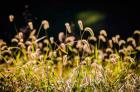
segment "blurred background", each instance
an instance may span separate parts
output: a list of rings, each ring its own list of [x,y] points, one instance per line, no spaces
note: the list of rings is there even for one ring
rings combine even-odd
[[[77,26],[77,20],[81,19],[83,22],[85,26],[87,26],[92,27],[95,33],[98,33],[99,30],[104,29],[108,32],[109,36],[114,36],[112,35],[119,34],[123,36],[123,37],[132,35],[133,31],[137,29],[140,29],[140,11],[139,3],[135,1],[129,1],[125,2],[119,1],[108,1],[110,2],[99,0],[77,0],[73,1],[57,0],[37,0],[19,1],[21,0],[15,1],[8,1],[8,0],[5,2],[1,2],[0,5],[0,12],[1,10],[0,17],[0,39],[10,40],[10,36],[11,38],[14,34],[14,30],[13,25],[8,20],[8,16],[12,13],[15,17],[15,23],[18,29],[26,27],[28,21],[33,21],[34,24],[37,29],[39,27],[42,20],[46,19],[48,20],[50,24],[50,28],[51,32],[49,32],[50,37],[51,36],[55,36],[58,32],[63,31],[65,31],[65,25],[64,27],[65,22],[68,22],[72,24],[75,29]]]

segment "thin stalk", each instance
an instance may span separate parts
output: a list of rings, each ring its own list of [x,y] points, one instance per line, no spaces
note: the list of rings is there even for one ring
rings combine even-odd
[[[41,24],[38,30],[37,37],[38,38],[40,32],[42,27],[42,24]]]

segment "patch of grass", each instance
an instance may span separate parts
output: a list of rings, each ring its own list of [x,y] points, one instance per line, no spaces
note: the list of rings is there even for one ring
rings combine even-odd
[[[66,33],[61,32],[58,34],[58,38],[48,37],[48,35],[43,35],[45,36],[39,38],[40,31],[48,31],[49,25],[47,21],[41,23],[38,33],[33,27],[33,23],[29,22],[31,27],[29,37],[25,37],[24,33],[18,32],[12,40],[11,38],[11,45],[9,46],[2,40],[0,40],[0,62],[4,62],[0,66],[0,90],[6,92],[4,91],[17,92],[25,91],[34,92],[38,91],[41,92],[57,92],[61,91],[70,92],[121,92],[125,91],[128,92],[132,92],[139,91],[140,79],[139,74],[140,76],[139,68],[140,70],[140,61],[139,57],[140,51],[140,39],[136,39],[140,37],[140,31],[136,30],[132,36],[127,39],[121,39],[120,35],[117,35],[109,39],[105,30],[101,30],[98,36],[94,35],[94,31],[89,27],[84,27],[81,20],[78,22],[80,31],[79,34],[81,37],[79,38],[73,34],[74,32],[71,28],[70,24],[65,25],[66,27]],[[85,32],[89,32],[89,35],[84,36]],[[45,30],[41,30],[43,26]]]

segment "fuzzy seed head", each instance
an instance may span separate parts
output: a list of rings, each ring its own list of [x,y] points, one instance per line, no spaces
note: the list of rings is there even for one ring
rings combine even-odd
[[[121,35],[117,35],[115,36],[118,41],[120,37],[120,36]]]
[[[26,45],[30,45],[33,44],[29,41],[26,41],[25,43]]]
[[[33,30],[33,24],[30,20],[30,22],[28,22],[28,27],[29,25],[30,30]]]
[[[127,42],[131,42],[135,41],[135,39],[131,37],[129,37],[128,39],[127,37]]]
[[[1,47],[1,50],[3,50],[7,49],[7,46],[5,45]]]
[[[44,29],[47,30],[49,27],[49,22],[47,20],[43,20],[42,23]]]
[[[124,49],[120,49],[118,52],[121,54],[125,54],[125,53]]]
[[[108,53],[113,53],[113,50],[111,48],[107,48],[106,51]]]
[[[50,37],[50,41],[52,45],[54,42],[54,37]]]
[[[133,34],[135,35],[137,35],[135,34],[140,35],[140,30],[135,30]]]
[[[38,44],[39,48],[42,48],[43,46],[43,45],[40,41]]]
[[[32,38],[32,36],[35,36],[36,30],[34,30],[30,33],[29,38]]]
[[[61,49],[66,50],[66,45],[63,43],[61,43],[60,46]]]
[[[126,49],[126,50],[131,52],[132,51],[135,49],[130,45],[128,45]]]
[[[88,37],[88,40],[97,41],[97,38],[95,36],[92,36]]]
[[[14,21],[14,15],[9,15],[9,21],[12,22]]]
[[[134,38],[130,37],[127,39],[127,42],[131,42],[131,43],[135,48],[136,46],[136,42]]]
[[[120,40],[118,44],[119,46],[123,46],[121,45],[126,44],[125,40]]]
[[[23,38],[23,33],[21,32],[18,33],[19,38]]]
[[[78,20],[78,23],[80,30],[83,30],[83,22],[80,20]]]
[[[63,42],[63,40],[65,37],[64,32],[60,32],[58,36],[59,41],[62,42]]]
[[[70,36],[66,38],[65,41],[67,43],[70,45],[73,45],[74,43],[75,37],[74,36]]]
[[[84,44],[83,49],[83,50],[89,54],[91,53],[91,51],[90,47],[86,44]]]
[[[69,23],[65,23],[66,31],[67,29],[68,33],[71,33],[71,31],[72,33],[71,28]]]
[[[94,36],[93,30],[89,27],[87,27],[83,30],[88,32],[92,35],[90,36]]]
[[[43,42],[43,43],[48,44],[49,44],[49,40],[47,39],[46,38]]]
[[[100,33],[100,35],[102,35],[106,37],[107,37],[107,34],[105,30],[101,30]]]
[[[102,42],[106,42],[106,40],[104,36],[100,35],[99,36],[99,40],[104,41]]]
[[[116,43],[116,37],[112,37],[113,44],[114,43]]]
[[[18,43],[18,39],[14,38],[13,38],[11,42],[13,42]]]
[[[134,58],[130,57],[131,56],[126,56],[125,58],[124,56],[124,61],[127,62],[135,62]]]
[[[81,49],[83,46],[83,44],[81,40],[78,40],[77,45],[76,43],[76,48]]]

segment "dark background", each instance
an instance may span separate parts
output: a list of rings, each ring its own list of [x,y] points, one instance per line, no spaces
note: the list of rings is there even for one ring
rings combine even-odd
[[[95,24],[94,23],[91,27],[95,28],[96,32],[97,31],[101,29],[106,29],[108,33],[111,36],[116,34],[120,34],[124,37],[129,36],[132,34],[135,29],[140,29],[140,9],[139,2],[137,1],[128,1],[124,2],[120,1],[111,1],[93,0],[77,0],[73,1],[55,0],[38,0],[18,1],[8,1],[8,0],[5,2],[1,2],[0,5],[0,12],[1,10],[0,17],[0,38],[7,40],[11,40],[9,34],[12,28],[11,25],[8,20],[8,15],[11,14],[15,15],[16,23],[18,27],[18,28],[26,26],[26,23],[30,20],[34,21],[37,28],[40,24],[40,23],[43,19],[47,19],[50,23],[50,27],[51,33],[50,31],[49,35],[54,35],[60,31],[64,31],[65,29],[64,23],[66,22],[70,22],[77,23],[77,21],[74,16],[78,13],[84,11],[98,11],[103,13],[106,14],[106,18],[99,23]]]

